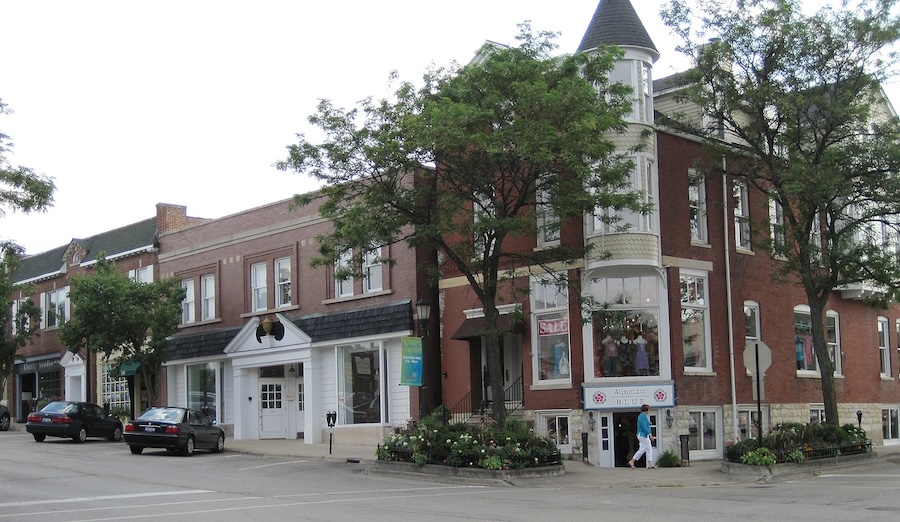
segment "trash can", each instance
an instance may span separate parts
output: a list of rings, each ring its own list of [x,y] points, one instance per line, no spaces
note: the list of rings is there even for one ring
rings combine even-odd
[[[680,443],[681,463],[682,466],[690,466],[689,447],[689,434],[679,434]]]

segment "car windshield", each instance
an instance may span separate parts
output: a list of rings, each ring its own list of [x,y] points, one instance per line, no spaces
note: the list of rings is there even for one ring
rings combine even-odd
[[[43,407],[41,411],[51,413],[77,413],[78,409],[78,404],[58,401],[56,402],[52,402]]]
[[[162,421],[179,423],[182,422],[184,411],[179,409],[167,408],[158,408],[145,411],[137,420],[154,421]]]

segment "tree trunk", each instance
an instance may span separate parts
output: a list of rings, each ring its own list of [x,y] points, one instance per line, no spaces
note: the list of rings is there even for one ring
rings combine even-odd
[[[485,307],[485,343],[484,348],[487,354],[489,381],[491,388],[491,417],[498,426],[502,426],[506,420],[505,394],[502,367],[500,344],[500,333],[497,328],[498,314],[495,307]]]
[[[826,301],[808,296],[808,300],[810,308],[812,335],[815,354],[821,377],[821,383],[826,422],[836,426],[840,426],[834,379],[834,364],[831,358],[825,334],[826,325],[824,319],[824,309]]]

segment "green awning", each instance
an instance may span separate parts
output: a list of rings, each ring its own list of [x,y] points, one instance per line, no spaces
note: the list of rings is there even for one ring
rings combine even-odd
[[[133,376],[140,368],[140,363],[136,362],[127,362],[121,364],[119,368],[119,375],[122,377]]]

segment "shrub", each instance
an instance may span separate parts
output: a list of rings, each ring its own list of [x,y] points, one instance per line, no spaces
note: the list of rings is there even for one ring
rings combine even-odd
[[[742,464],[761,466],[773,466],[776,462],[776,458],[774,453],[770,449],[763,447],[757,449],[744,454],[741,458]]]
[[[656,465],[660,467],[680,467],[681,463],[681,458],[672,451],[671,450],[667,450],[660,455],[657,460]]]

